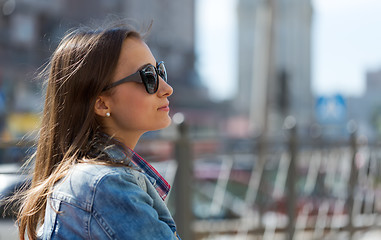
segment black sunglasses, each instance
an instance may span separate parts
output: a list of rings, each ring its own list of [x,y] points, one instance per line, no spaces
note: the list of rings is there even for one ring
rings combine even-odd
[[[165,66],[163,61],[162,61],[158,63],[156,67],[150,64],[149,64],[145,66],[140,70],[139,70],[135,73],[115,82],[105,87],[103,90],[104,91],[108,90],[116,86],[126,82],[134,82],[143,83],[146,89],[147,93],[152,94],[156,93],[158,89],[159,85],[159,80],[158,76],[160,76],[166,83],[167,81],[167,74]]]

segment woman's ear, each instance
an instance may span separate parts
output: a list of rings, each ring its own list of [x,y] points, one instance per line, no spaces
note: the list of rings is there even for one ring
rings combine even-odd
[[[111,111],[107,100],[106,97],[102,96],[98,96],[100,97],[97,97],[94,107],[94,113],[101,117],[106,117],[110,116]]]

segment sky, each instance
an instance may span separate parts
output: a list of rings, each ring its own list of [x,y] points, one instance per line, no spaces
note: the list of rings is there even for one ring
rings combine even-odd
[[[237,45],[237,35],[236,2],[239,0],[196,0],[196,66],[204,83],[209,89],[212,99],[217,101],[232,98],[236,92],[237,86],[237,57],[236,53]]]
[[[312,31],[312,77],[311,90],[317,96],[340,94],[347,96],[361,96],[366,91],[365,80],[366,71],[381,69],[381,31],[378,30],[381,25],[381,0],[313,0],[314,13]],[[196,66],[204,83],[209,89],[212,98],[218,101],[231,98],[237,93],[237,30],[236,7],[238,0],[196,0],[196,42],[197,62]]]
[[[381,0],[314,0],[315,12],[315,19],[313,35],[313,71],[312,80],[314,92],[318,94],[329,94],[340,93],[344,95],[359,96],[366,92],[365,75],[366,71],[373,71],[381,68],[381,31],[378,30],[381,23]]]

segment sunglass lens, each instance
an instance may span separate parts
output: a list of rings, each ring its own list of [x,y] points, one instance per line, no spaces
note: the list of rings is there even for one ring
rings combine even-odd
[[[164,63],[165,62],[160,62],[157,67],[158,73],[162,79],[166,82],[167,82],[167,74],[166,69]]]
[[[158,87],[157,81],[157,77],[156,72],[154,67],[150,65],[151,66],[147,66],[143,71],[143,73],[144,77],[143,77],[146,88],[148,93],[152,94],[156,92]]]

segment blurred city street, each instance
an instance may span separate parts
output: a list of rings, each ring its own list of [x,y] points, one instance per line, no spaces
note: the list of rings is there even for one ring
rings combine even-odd
[[[366,0],[180,0],[173,1],[99,0],[0,0],[0,199],[8,197],[31,179],[19,170],[26,158],[35,151],[34,145],[41,123],[41,115],[44,105],[44,87],[41,79],[37,76],[66,32],[80,26],[100,26],[110,21],[122,19],[144,33],[153,24],[145,40],[157,61],[165,61],[168,74],[168,82],[175,90],[169,99],[172,123],[167,129],[145,133],[134,150],[153,164],[173,187],[166,202],[173,215],[183,240],[306,240],[368,240],[381,239],[381,54],[380,49],[381,33],[374,27],[381,24],[381,2]],[[14,213],[6,212],[7,216],[0,221],[0,240],[18,239]],[[10,208],[15,211],[17,206],[12,203]]]

